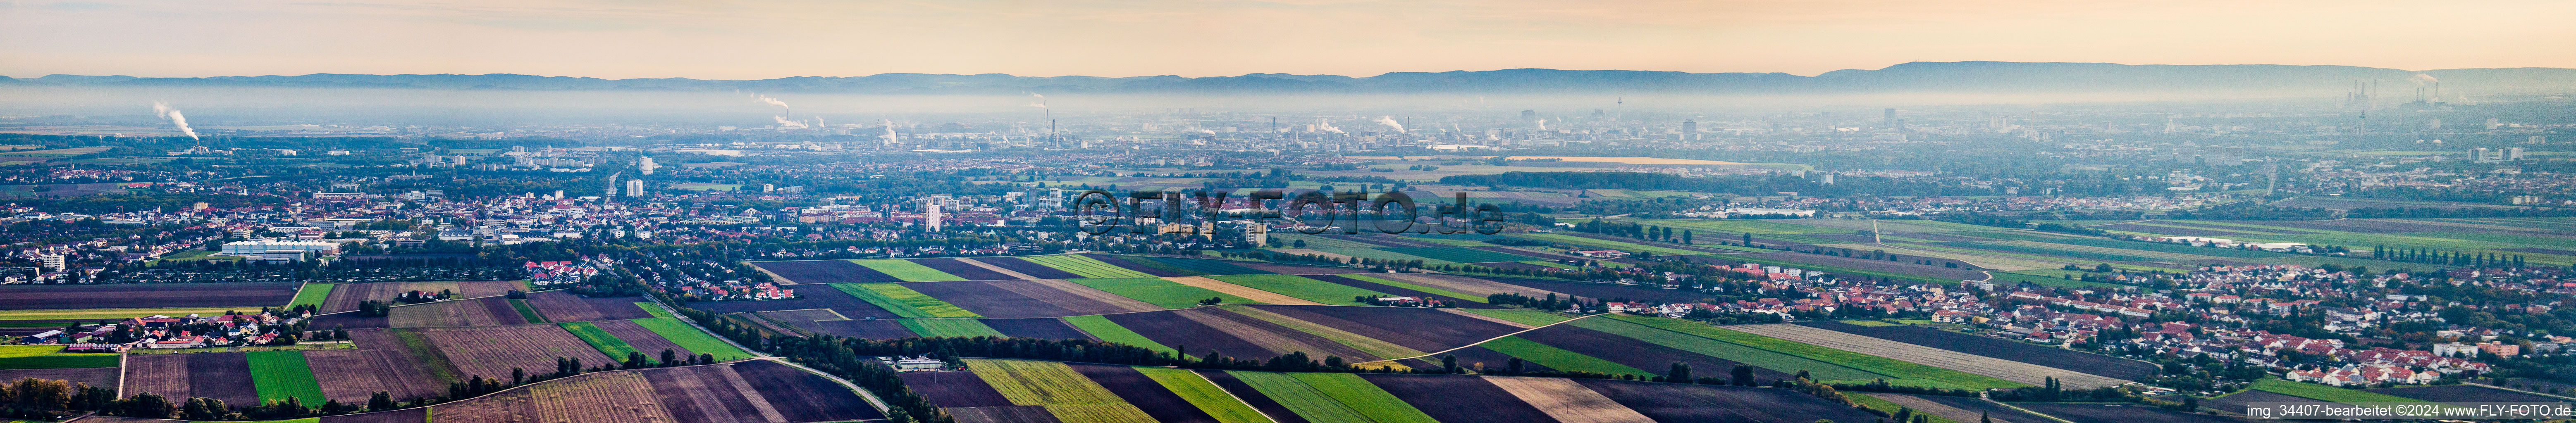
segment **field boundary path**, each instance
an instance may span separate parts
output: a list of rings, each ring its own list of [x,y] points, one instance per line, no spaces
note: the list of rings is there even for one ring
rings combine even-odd
[[[1546,325],[1541,325],[1487,339],[1461,346],[1411,357],[1389,358],[1380,361],[1389,361],[1424,358],[1476,346],[1496,340],[1571,322],[1587,318],[1608,314],[1603,313],[1580,316]]]
[[[644,296],[655,305],[679,320],[717,339],[753,355],[753,360],[766,360],[786,365],[821,376],[845,387],[864,399],[881,413],[891,413],[890,407],[872,393],[838,376],[799,364],[783,358],[768,354],[757,349],[746,347],[727,337],[721,336],[701,326],[695,321],[664,303],[658,297]]]

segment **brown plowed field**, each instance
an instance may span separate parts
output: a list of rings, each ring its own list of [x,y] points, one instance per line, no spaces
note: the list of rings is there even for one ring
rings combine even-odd
[[[1311,356],[1339,356],[1350,362],[1364,362],[1384,359],[1316,335],[1285,327],[1247,315],[1210,308],[1193,308],[1173,311],[1178,315],[1238,337],[1268,350],[1268,356],[1272,356],[1301,351]]]
[[[1473,344],[1523,329],[1430,308],[1314,306],[1255,305],[1250,307],[1320,324],[1421,351],[1437,351]]]
[[[1024,319],[984,319],[980,321],[1009,337],[1016,337],[1046,339],[1096,339],[1059,319],[1053,318],[1026,318]]]
[[[422,329],[418,332],[445,355],[461,377],[479,376],[507,379],[514,367],[534,374],[554,370],[556,356],[574,358],[589,366],[614,362],[586,343],[555,325],[519,325],[492,327]]]
[[[1535,298],[1543,298],[1547,295],[1557,293],[1543,289],[1471,277],[1441,274],[1397,273],[1399,274],[1373,274],[1369,276],[1394,280],[1476,296],[1480,298],[1499,293],[1512,293]],[[1557,294],[1561,298],[1569,295]]]
[[[122,396],[130,396],[142,393],[152,393],[175,399],[183,399],[192,393],[189,383],[188,358],[180,354],[131,355],[125,359]]]
[[[637,351],[642,352],[654,360],[660,360],[660,352],[668,348],[683,359],[694,358],[697,353],[679,345],[629,320],[595,321],[594,325],[606,332],[628,343]]]
[[[1811,423],[1823,419],[1839,422],[1874,422],[1878,417],[1845,405],[1833,403],[1788,389],[1642,382],[1595,379],[1578,379],[1577,383],[1593,390],[1634,411],[1660,422],[1718,422]]]
[[[904,372],[897,375],[907,386],[936,406],[952,408],[1010,406],[1011,402],[977,375],[966,371],[941,371],[937,372]]]
[[[1491,309],[1504,308],[1476,301],[1391,285],[1351,278],[1340,275],[1305,275],[1306,278],[1397,296],[1415,297],[1446,302],[1461,308],[1478,308]]]
[[[2186,413],[2137,404],[2060,403],[2014,403],[2013,405],[2076,423],[2120,423],[2143,422],[2186,423],[2241,423],[2251,421],[2246,419],[2213,415]]]
[[[998,272],[953,258],[935,258],[931,259],[913,259],[915,263],[969,280],[1011,280],[1020,278]]]
[[[595,373],[545,382],[491,396],[433,406],[430,415],[433,423],[661,423],[677,422],[656,397],[653,387],[641,371]]]
[[[1186,346],[1190,356],[1202,356],[1209,351],[1216,351],[1224,356],[1247,359],[1265,359],[1277,355],[1268,349],[1253,343],[1235,335],[1181,316],[1173,312],[1148,312],[1110,315],[1106,316],[1112,322],[1136,332],[1158,343],[1176,347]]]
[[[1079,296],[1024,281],[950,281],[906,283],[906,287],[986,317],[1007,318],[1056,317],[1109,313],[1123,311]],[[1090,310],[1120,310],[1116,311],[1094,311]]]
[[[1570,379],[1493,376],[1486,376],[1482,378],[1504,392],[1505,396],[1516,398],[1561,423],[1650,423],[1654,420]]]
[[[250,377],[251,373],[245,353],[196,353],[192,354],[175,354],[186,361],[187,396],[212,398],[224,401],[227,405],[258,405],[257,393]],[[162,391],[163,396],[178,397]]]
[[[529,323],[503,298],[494,297],[476,299],[443,301],[432,303],[394,307],[388,317],[390,326],[400,328],[484,326],[517,325]]]
[[[360,316],[355,313],[345,313],[328,314],[314,317],[311,321],[310,328],[325,329],[338,328],[354,330],[368,328],[387,328],[391,326],[390,318],[383,316]]]
[[[0,286],[0,309],[15,310],[42,309],[209,307],[240,306],[246,311],[255,311],[262,306],[281,307],[291,302],[301,284],[294,282],[228,282],[224,283],[138,283],[79,285],[14,285]]]
[[[1645,342],[1613,334],[1569,325],[1553,326],[1520,334],[1518,337],[1651,372],[1667,370],[1674,361],[1688,363],[1694,371],[1710,374],[1721,374],[1743,363],[1662,345]],[[1771,369],[1755,366],[1757,378],[1766,380],[1785,379],[1793,376]]]
[[[91,368],[25,369],[0,369],[0,382],[12,382],[29,378],[49,380],[63,380],[76,383],[84,383],[94,387],[115,389],[121,372],[118,367],[97,367]]]
[[[901,282],[899,278],[844,260],[810,260],[799,261],[753,262],[752,264],[782,279],[782,282],[794,284],[816,284],[850,282]]]
[[[766,403],[755,404],[755,398],[749,398],[731,381],[702,366],[660,369],[644,372],[645,377],[652,382],[652,387],[658,403],[662,404],[677,421],[687,423],[763,422],[768,420],[761,409]]]
[[[1272,398],[1268,397],[1226,371],[1201,369],[1193,371],[1249,405],[1279,423],[1309,423],[1309,422]]]
[[[906,338],[919,336],[893,319],[880,319],[878,320],[832,320],[813,322],[814,327],[810,329],[822,334],[880,340]]]
[[[423,338],[419,350],[405,343],[405,336],[389,329],[350,330],[351,339],[360,349],[371,354],[368,371],[388,374],[407,390],[388,391],[399,400],[420,397],[443,395],[448,382],[463,378],[448,367],[446,357]],[[330,389],[330,381],[324,379],[325,390]]]
[[[318,423],[422,423],[428,421],[430,408],[412,408],[400,410],[319,417]]]
[[[816,285],[796,287],[796,293],[804,298],[787,300],[697,302],[685,304],[691,308],[718,313],[732,313],[814,309],[829,309],[849,318],[856,319],[868,317],[895,318],[896,315],[832,287]]]
[[[1725,328],[1853,352],[1872,355],[2036,385],[2044,383],[2046,378],[2053,377],[2065,386],[2086,389],[2128,383],[2123,380],[2023,362],[1926,347],[1847,333],[1790,324],[1729,325]]]
[[[1438,368],[1442,356],[1456,356],[1460,367],[1474,368],[1476,363],[1482,363],[1484,368],[1499,371],[1508,369],[1508,363],[1514,357],[1479,346],[1471,346],[1424,358],[1399,360],[1404,366],[1419,368]],[[1524,361],[1524,371],[1552,370],[1551,368],[1532,362]]]
[[[731,369],[750,382],[753,388],[769,400],[791,422],[810,422],[881,419],[886,417],[863,399],[844,386],[818,375],[772,361],[756,360],[729,364]]]
[[[1044,279],[1065,279],[1078,278],[1082,276],[1015,257],[993,257],[978,259],[977,261],[1037,278]]]
[[[304,352],[312,371],[316,376],[326,398],[348,402],[362,402],[374,392],[385,391],[399,399],[411,398],[397,373],[381,370],[376,362],[376,351],[364,350],[317,350]]]
[[[1360,374],[1362,378],[1438,420],[1446,422],[1547,422],[1552,420],[1552,415],[1526,402],[1496,385],[1476,376],[1449,375]]]
[[[2063,369],[2125,380],[2132,380],[2159,372],[2156,364],[2002,339],[1946,331],[1920,326],[1890,326],[1872,327],[1827,320],[1798,323],[1799,325],[1871,337],[1927,347]]]
[[[637,319],[652,317],[649,313],[634,303],[645,301],[640,297],[618,297],[596,298],[583,297],[566,291],[557,290],[529,294],[526,302],[550,322],[568,322]]]
[[[1216,419],[1162,385],[1129,366],[1067,363],[1076,371],[1114,393],[1124,401],[1136,407],[1162,423],[1219,423]]]
[[[424,291],[434,293],[444,290],[453,291],[459,289],[459,282],[371,282],[369,283],[345,283],[336,285],[333,290],[323,303],[322,312],[331,313],[356,310],[361,302],[368,300],[389,301],[409,291]]]
[[[1063,423],[1043,406],[987,406],[968,408],[951,408],[945,409],[958,423]]]

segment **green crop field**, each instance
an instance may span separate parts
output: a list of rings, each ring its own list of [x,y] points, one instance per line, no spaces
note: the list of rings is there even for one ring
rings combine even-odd
[[[1020,257],[1020,259],[1075,274],[1087,278],[1130,278],[1153,277],[1152,275],[1119,267],[1086,257],[1074,255],[1055,255],[1051,256],[1036,256]]]
[[[1379,245],[1347,240],[1286,231],[1271,232],[1270,236],[1280,240],[1282,244],[1295,245],[1295,241],[1305,241],[1303,248],[1370,248],[1379,247]]]
[[[2030,282],[2041,286],[2056,287],[2064,287],[2080,289],[2089,288],[2118,288],[2126,285],[2101,282],[2090,282],[2053,276],[2051,275],[2069,275],[2085,273],[2078,271],[2050,270],[2031,270],[2016,272],[1989,272],[2000,286],[2016,285],[2020,282]]]
[[[2029,385],[1963,372],[1809,344],[1709,326],[1687,321],[1673,320],[1667,323],[1649,323],[1653,326],[1815,360],[1867,372],[1944,384],[1951,388],[1978,390],[2020,387]]]
[[[1216,419],[1220,423],[1271,423],[1271,419],[1245,404],[1231,394],[1189,370],[1155,367],[1134,367],[1138,371]]]
[[[302,351],[263,351],[246,353],[258,397],[263,401],[271,401],[295,398],[303,404],[320,404],[327,401]]]
[[[1200,275],[1266,274],[1271,272],[1261,271],[1238,266],[1223,260],[1166,258],[1158,257],[1126,256],[1125,259],[1131,261],[1149,261],[1154,262]]]
[[[1495,262],[1511,262],[1540,259],[1534,257],[1462,247],[1387,247],[1379,250],[1388,251],[1439,260],[1462,263]]]
[[[638,302],[634,304],[643,309],[650,315],[657,317],[674,317],[669,311],[652,302]]]
[[[23,345],[21,346],[0,346],[0,369],[35,369],[117,367],[121,364],[119,355],[112,353],[99,354],[95,353],[62,353],[65,347],[61,345]]]
[[[1476,314],[1533,326],[1542,326],[1573,319],[1571,317],[1551,312],[1538,310],[1502,309],[1461,309],[1461,310]]]
[[[633,319],[635,323],[690,351],[705,354],[710,354],[720,361],[750,358],[754,355],[717,338],[678,319],[665,317],[661,318]]]
[[[1486,298],[1443,289],[1430,287],[1392,279],[1372,276],[1365,274],[1348,274],[1341,276],[1353,279],[1383,284],[1395,287],[1409,289],[1437,295],[1447,296],[1473,302],[1484,303]]]
[[[1571,325],[1701,354],[1786,373],[1809,372],[1817,380],[1838,380],[1903,379],[1902,375],[1888,375],[1869,372],[1797,356],[1751,347],[1693,334],[1664,329],[1662,325],[1653,325],[1637,322],[1646,319],[1669,321],[1702,327],[1707,326],[1665,318],[1613,314],[1609,319],[1593,318],[1574,321]]]
[[[1845,393],[1845,397],[1850,400],[1854,405],[1878,411],[1889,415],[1893,415],[1900,410],[1907,407],[1868,394],[1856,392]],[[1914,415],[1925,416],[1929,423],[1959,423],[1953,420],[1937,415],[1924,412],[1916,409]]]
[[[898,323],[921,336],[930,337],[964,337],[987,336],[999,337],[1006,336],[997,330],[977,320],[971,319],[897,319]]]
[[[1207,298],[1221,298],[1224,303],[1259,303],[1255,301],[1202,288],[1185,285],[1158,278],[1099,278],[1067,279],[1071,282],[1163,307],[1176,309],[1196,306],[1198,302]]]
[[[1222,275],[1209,277],[1217,280],[1325,304],[1350,305],[1367,305],[1352,300],[1357,296],[1387,297],[1391,295],[1348,286],[1330,283],[1293,275]]]
[[[1336,328],[1283,315],[1251,307],[1236,305],[1228,305],[1219,307],[1227,311],[1252,317],[1330,340],[1383,359],[1388,359],[1419,356],[1427,353],[1401,346],[1387,341],[1375,339]]]
[[[608,333],[591,322],[569,322],[558,324],[568,332],[599,350],[608,357],[619,360],[625,359],[629,353],[641,352],[627,342]]]
[[[549,321],[536,311],[522,299],[505,299],[528,323],[548,323]]]
[[[2274,379],[2262,379],[2253,384],[2252,389],[2324,401],[2339,402],[2428,402],[2423,400],[2317,384]]]
[[[1523,233],[1510,236],[1584,246],[1633,252],[1640,251],[1650,251],[1659,255],[1691,255],[1710,254],[1705,252],[1644,245],[1620,241],[1606,240],[1551,233]]]
[[[1141,347],[1168,353],[1179,353],[1174,348],[1156,342],[1132,330],[1117,324],[1100,315],[1090,315],[1060,318],[1065,322],[1079,330],[1103,341]]]
[[[1279,373],[1248,371],[1228,371],[1234,377],[1281,404],[1309,422],[1318,423],[1438,423],[1427,415],[1355,375],[1335,373]]]
[[[945,281],[958,281],[966,279],[931,268],[911,261],[899,259],[880,259],[878,260],[851,260],[851,262],[889,275],[907,282]]]
[[[309,305],[319,308],[337,284],[332,283],[309,283],[302,286],[288,307]]]
[[[1581,371],[1611,374],[1628,374],[1648,376],[1657,374],[1614,362],[1513,336],[1509,336],[1489,341],[1479,345],[1488,349],[1554,369],[1566,371]]]
[[[834,283],[829,285],[902,317],[909,318],[981,318],[982,316],[954,305],[895,283]]]
[[[1104,387],[1062,363],[1042,361],[969,359],[967,363],[973,373],[1014,404],[1043,406],[1063,423],[1087,423],[1148,422],[1154,419]]]

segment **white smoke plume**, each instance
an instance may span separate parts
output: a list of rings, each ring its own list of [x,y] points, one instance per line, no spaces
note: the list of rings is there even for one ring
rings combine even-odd
[[[2409,81],[2413,82],[2419,85],[2435,83],[2441,82],[2439,80],[2429,75],[2421,73],[2417,73],[2409,78]]]
[[[1383,116],[1375,122],[1392,128],[1399,133],[1408,133],[1406,128],[1399,122],[1391,118],[1391,116]]]
[[[792,121],[780,116],[773,116],[773,118],[777,123],[780,128],[808,128],[809,125],[800,121]]]
[[[158,101],[154,101],[153,106],[157,117],[170,120],[179,131],[193,139],[200,139],[198,135],[189,125],[181,112],[168,106],[166,102]]]
[[[1041,109],[1049,108],[1045,101],[1045,97],[1044,95],[1032,92],[1027,92],[1028,95],[1034,98],[1030,103],[1025,104],[1025,106],[1030,107],[1043,108]]]
[[[1318,122],[1316,126],[1319,131],[1337,133],[1346,133],[1341,129],[1333,125],[1326,119],[1319,118]]]
[[[1542,131],[1547,130],[1546,119],[1544,118],[1536,120],[1537,129]]]
[[[881,119],[881,123],[883,124],[885,142],[889,143],[893,143],[899,140],[898,136],[893,127],[890,119]]]
[[[755,101],[781,107],[784,109],[793,109],[782,101],[769,96],[761,95],[754,93],[751,95]]]

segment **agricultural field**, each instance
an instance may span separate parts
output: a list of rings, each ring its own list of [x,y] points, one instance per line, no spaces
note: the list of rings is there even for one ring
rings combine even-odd
[[[1727,326],[1713,333],[1727,341],[1806,357],[1880,374],[1903,375],[1905,379],[1924,379],[1957,388],[1974,389],[2005,388],[2042,383],[2046,377],[2054,377],[2067,386],[2084,388],[2122,384],[2128,381],[2031,364],[1918,346],[1839,332],[1789,324]]]
[[[2417,399],[2368,391],[2349,389],[2317,384],[2274,379],[2257,380],[2251,389],[2310,399],[2334,402],[2423,402]]]
[[[1164,345],[1115,322],[1104,316],[1071,316],[1060,320],[1096,340],[1147,348],[1161,352],[1179,352],[1174,348]]]
[[[2538,394],[2527,393],[2471,384],[2384,388],[2366,390],[2367,392],[2407,398],[2415,400],[2439,402],[2559,402],[2565,399]]]
[[[1022,406],[1042,406],[1063,423],[1107,423],[1153,421],[1153,417],[1122,399],[1119,395],[1065,364],[1045,361],[971,359],[966,361],[973,373],[1012,404]]]
[[[645,308],[638,306],[639,297],[585,297],[562,290],[529,293],[524,302],[547,322],[571,322],[633,319],[651,317]]]
[[[431,293],[450,292],[460,299],[474,298],[503,295],[508,290],[527,290],[519,281],[450,281],[446,282],[390,282],[338,283],[330,290],[327,298],[321,302],[321,313],[334,313],[356,310],[361,302],[369,300],[389,301],[407,292],[420,291]]]
[[[641,352],[626,341],[607,332],[591,322],[568,322],[558,324],[567,332],[571,334],[597,349],[605,356],[615,358],[625,358],[631,353]]]
[[[1020,318],[1016,319],[982,319],[978,321],[1005,336],[1042,339],[1097,339],[1083,332],[1061,319],[1053,318]]]
[[[452,300],[392,307],[387,321],[391,327],[404,328],[496,326],[531,324],[516,304],[504,298],[494,297],[472,299]]]
[[[920,336],[929,337],[945,337],[1006,336],[1002,332],[975,319],[900,319],[896,322]]]
[[[878,260],[853,260],[852,262],[864,267],[883,273],[905,282],[952,281],[968,280],[965,278],[944,272],[909,260],[897,259],[882,259]]]
[[[414,329],[438,354],[443,355],[458,374],[466,377],[475,376],[508,378],[514,368],[533,372],[555,368],[555,357],[565,357],[579,360],[586,365],[616,362],[625,357],[608,357],[588,343],[555,325],[519,325],[513,326]]]
[[[1325,339],[1376,358],[1387,359],[1420,356],[1426,352],[1343,329],[1345,327],[1381,335],[1402,335],[1397,333],[1358,324],[1342,319],[1310,314],[1286,306],[1274,309],[1255,308],[1238,305],[1226,305],[1218,309],[1249,317]],[[1303,315],[1317,321],[1311,321],[1280,312]],[[1428,322],[1414,322],[1421,325]]]
[[[2204,414],[2186,413],[2137,404],[2079,403],[2012,403],[2015,406],[2076,423],[2172,422],[2177,423],[2244,423],[2243,419]]]
[[[816,375],[765,360],[711,365],[660,368],[594,373],[544,382],[470,400],[432,406],[428,415],[431,423],[538,422],[583,423],[662,422],[781,422],[799,423],[881,419],[885,417],[849,389]]]
[[[720,361],[735,360],[754,357],[753,354],[692,326],[674,317],[658,317],[654,318],[627,320],[688,351],[703,354],[710,354]]]
[[[1053,255],[1051,256],[1033,256],[1019,257],[1019,259],[1049,267],[1086,278],[1126,278],[1155,277],[1155,275],[1124,268],[1081,255]]]
[[[1801,325],[1916,345],[2080,372],[2125,380],[2130,380],[2157,373],[2157,366],[2150,363],[1996,338],[1945,331],[1928,327],[1886,324],[1870,326],[1831,321],[1797,323]]]
[[[1186,308],[1195,306],[1201,301],[1208,298],[1219,298],[1221,302],[1234,304],[1257,303],[1257,301],[1204,288],[1182,284],[1161,278],[1084,278],[1065,280],[1073,283],[1165,308]]]
[[[923,259],[911,259],[911,262],[967,280],[986,280],[1031,279],[1023,275],[1011,275],[981,262],[970,259],[960,258],[925,258]]]
[[[1336,373],[1281,373],[1242,371],[1230,371],[1233,377],[1291,410],[1298,416],[1315,423],[1366,422],[1396,423],[1438,423],[1435,419],[1356,375]]]
[[[118,367],[104,367],[56,368],[0,369],[0,380],[12,381],[30,378],[52,380],[62,380],[75,383],[81,383],[96,387],[114,387],[118,385],[123,370]]]
[[[890,312],[899,317],[914,318],[977,318],[982,316],[899,284],[891,283],[837,283],[830,286]]]
[[[337,284],[333,283],[307,283],[297,292],[287,307],[312,306],[317,308],[321,307]]]
[[[1552,369],[1564,371],[1580,371],[1609,374],[1651,375],[1655,373],[1535,341],[1518,336],[1509,336],[1482,343],[1479,347],[1524,360]]]
[[[0,310],[68,310],[156,308],[183,309],[205,309],[227,307],[237,310],[255,311],[262,307],[282,307],[296,300],[300,284],[293,282],[215,282],[211,283],[139,283],[84,285],[0,285]],[[88,317],[35,317],[38,313],[0,313],[0,319],[84,319]],[[127,315],[112,318],[134,317]]]
[[[1352,300],[1358,296],[1382,297],[1386,294],[1346,286],[1293,275],[1222,275],[1208,278],[1243,286],[1262,290],[1323,304],[1352,305],[1365,305]]]
[[[1056,317],[1161,310],[1167,307],[1103,291],[1062,279],[963,281],[906,283],[898,286],[981,317],[1008,318]],[[890,296],[901,292],[876,289]],[[954,315],[938,315],[934,317],[950,317]]]
[[[1500,262],[1513,262],[1531,260],[1540,260],[1540,258],[1464,247],[1386,247],[1381,250],[1442,261],[1463,263]]]
[[[824,286],[798,287],[797,293],[804,298],[781,300],[699,302],[689,303],[686,307],[717,313],[739,313],[795,310],[826,309],[846,318],[859,319],[870,317],[885,318],[894,318],[898,315],[870,302],[862,299],[845,289],[828,289]],[[829,287],[838,287],[843,285],[835,284]]]
[[[263,401],[281,400],[296,397],[301,403],[320,404],[327,400],[314,372],[308,363],[303,351],[265,351],[245,353],[259,398]]]
[[[1223,260],[1199,259],[1125,255],[1112,255],[1090,254],[1085,256],[1131,270],[1147,273],[1159,277],[1249,274],[1262,274],[1266,272],[1239,266]]]
[[[246,353],[197,353],[181,354],[136,355],[127,357],[122,395],[153,393],[172,398],[201,397],[218,399],[228,404],[259,404],[259,394],[253,379],[253,373]]]
[[[1607,318],[1589,318],[1570,323],[1578,327],[1608,333],[1673,348],[1716,357],[1766,370],[1765,374],[1756,374],[1759,379],[1784,379],[1801,371],[1807,371],[1817,380],[1848,380],[1903,379],[1900,375],[1887,375],[1860,370],[1793,355],[1738,344],[1700,335],[1690,327],[1679,327],[1674,330],[1666,329],[1669,325],[1649,324],[1647,319],[1674,320],[1655,317],[1611,316]],[[1706,325],[1675,320],[1680,324],[1712,329]]]
[[[119,356],[113,353],[64,353],[65,345],[14,345],[0,347],[0,370],[85,368],[106,367],[112,368],[118,366]]]

